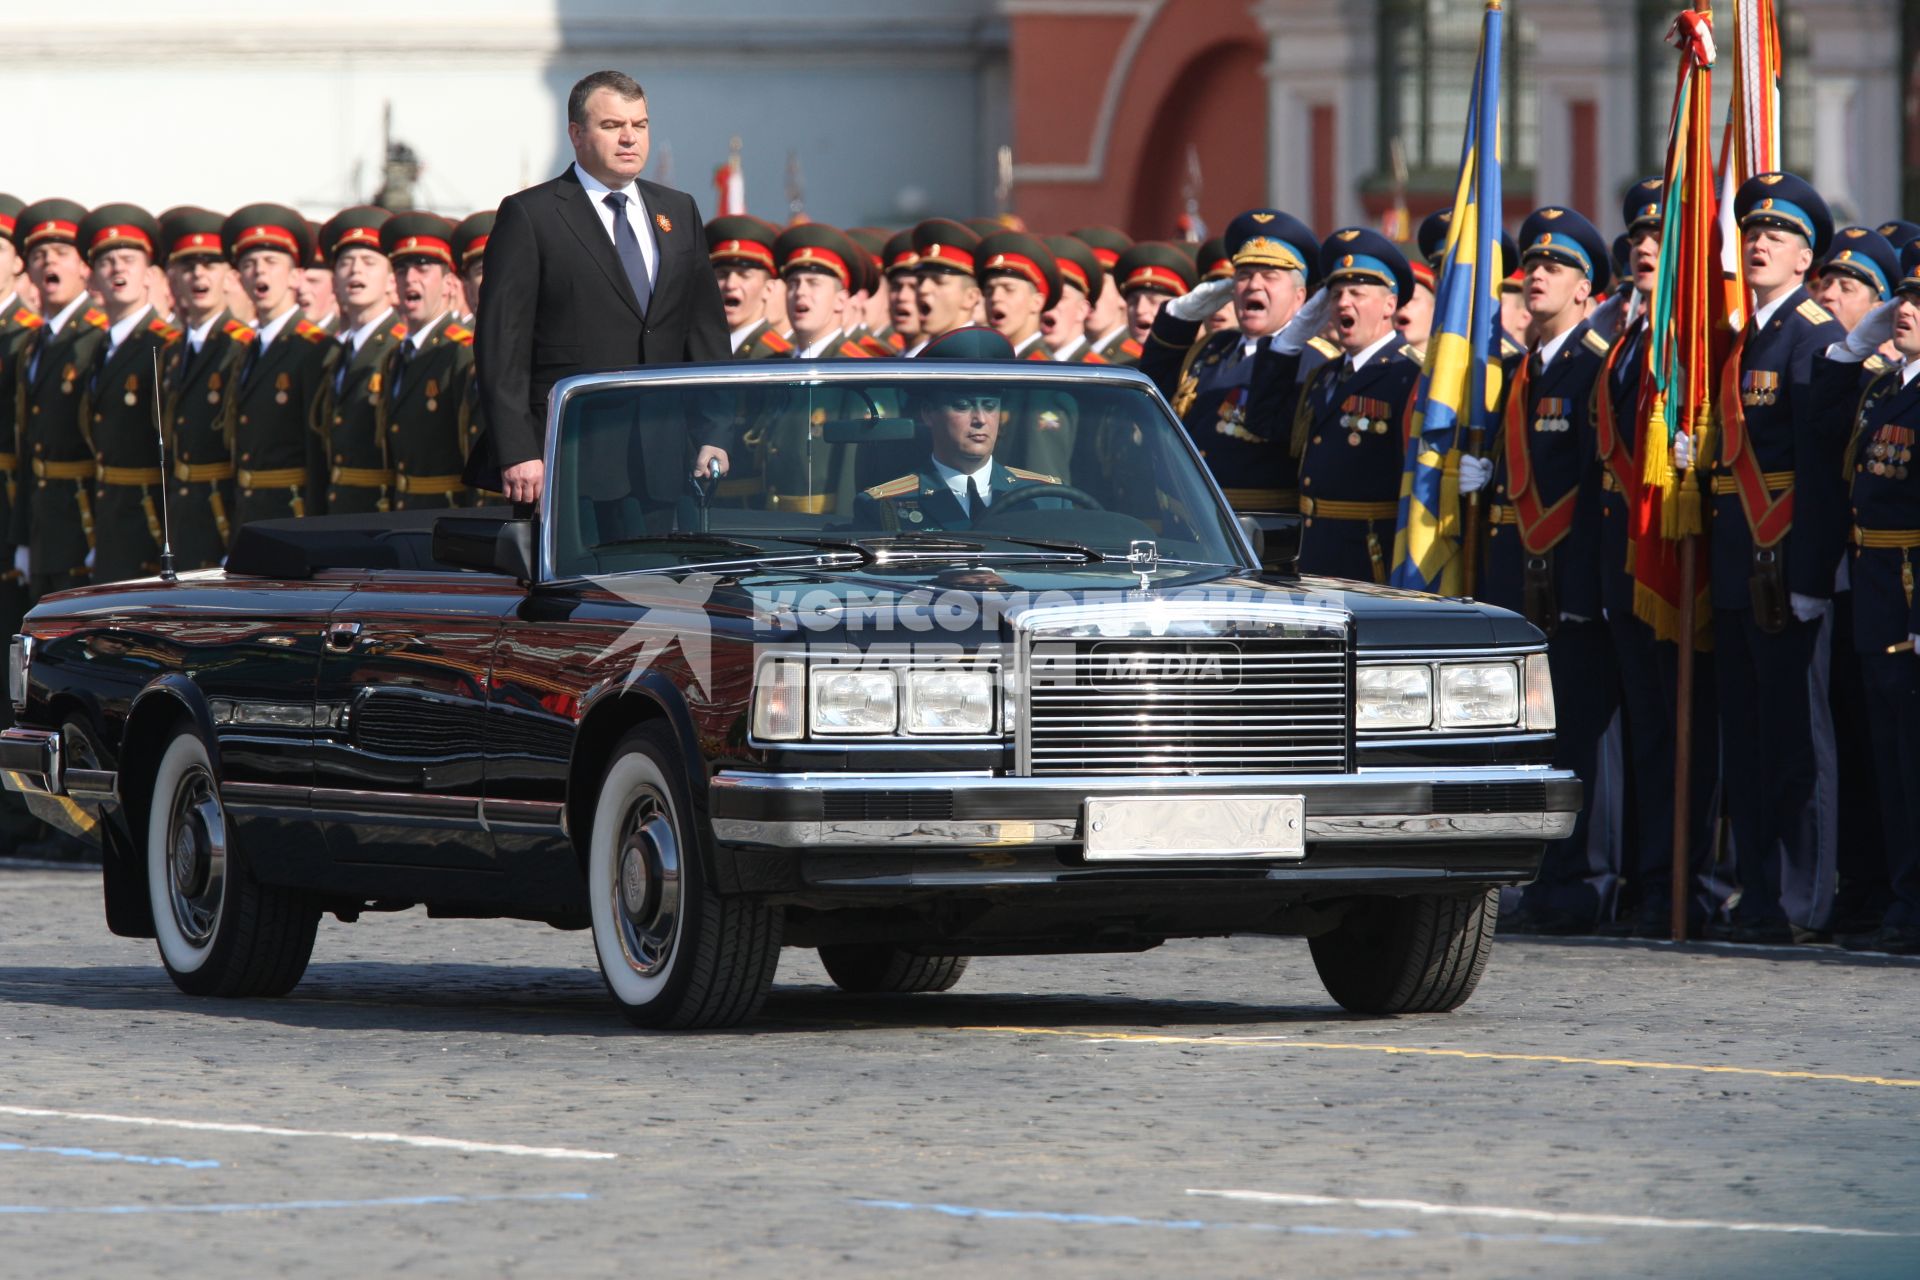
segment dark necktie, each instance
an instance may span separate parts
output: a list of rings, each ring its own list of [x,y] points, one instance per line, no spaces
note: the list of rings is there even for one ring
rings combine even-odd
[[[970,522],[977,524],[988,510],[988,504],[977,484],[974,476],[969,475],[967,479],[967,497]]]
[[[651,283],[646,264],[638,239],[630,220],[626,215],[627,195],[619,192],[611,192],[602,200],[613,212],[613,234],[615,247],[631,286],[640,311],[644,314],[650,302]]]
[[[397,402],[401,395],[407,369],[417,350],[413,342],[409,340],[401,343],[392,390],[392,397]]]

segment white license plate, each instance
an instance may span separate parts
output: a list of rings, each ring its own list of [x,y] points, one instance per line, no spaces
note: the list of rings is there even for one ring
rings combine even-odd
[[[1084,856],[1089,861],[1162,860],[1235,858],[1302,858],[1305,854],[1304,798],[1300,796],[1269,796],[1197,795],[1159,798],[1088,797],[1083,812]]]

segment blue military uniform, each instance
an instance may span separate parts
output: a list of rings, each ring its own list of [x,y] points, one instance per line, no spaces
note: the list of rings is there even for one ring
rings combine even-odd
[[[1518,365],[1507,388],[1507,407],[1492,449],[1493,472],[1479,598],[1523,613],[1549,635],[1549,658],[1558,718],[1553,764],[1574,771],[1586,784],[1587,796],[1573,834],[1549,847],[1539,878],[1520,897],[1534,927],[1556,932],[1589,930],[1611,913],[1621,871],[1617,673],[1600,605],[1600,465],[1591,413],[1594,389],[1606,365],[1610,344],[1584,319],[1565,332],[1550,352],[1544,345]],[[1610,280],[1606,245],[1587,219],[1573,210],[1550,206],[1532,213],[1520,231],[1521,262],[1543,259],[1583,272],[1597,294]]]
[[[1325,349],[1279,361],[1262,358],[1268,344],[1230,327],[1201,338],[1202,322],[1181,320],[1162,308],[1138,363],[1171,403],[1231,505],[1241,510],[1294,511],[1299,496],[1298,467],[1288,447],[1293,406],[1306,359],[1325,360]],[[1235,267],[1253,266],[1298,271],[1309,287],[1317,280],[1313,232],[1296,218],[1277,210],[1254,210],[1234,218],[1223,239]]]
[[[1638,902],[1625,930],[1660,939],[1669,935],[1679,651],[1675,643],[1658,640],[1651,625],[1636,616],[1629,487],[1637,478],[1642,434],[1639,407],[1649,324],[1642,314],[1615,341],[1595,395],[1594,418],[1602,465],[1599,511],[1600,599],[1617,668],[1624,712],[1624,778],[1629,788],[1631,827],[1623,832],[1623,867],[1627,889]],[[1688,848],[1690,865],[1689,936],[1698,936],[1709,924],[1718,923],[1734,889],[1731,862],[1716,862],[1720,776],[1711,651],[1694,654]],[[1644,229],[1661,230],[1663,179],[1648,178],[1629,191],[1622,206],[1629,239]]]
[[[1298,564],[1303,573],[1385,583],[1392,559],[1400,484],[1413,397],[1422,363],[1398,333],[1391,333],[1357,364],[1354,355],[1324,362],[1303,384],[1293,421],[1291,449],[1299,462],[1303,523]],[[1329,288],[1343,281],[1359,281],[1394,289],[1402,307],[1412,295],[1413,276],[1403,256],[1385,237],[1360,227],[1335,232],[1320,249],[1320,266]]]
[[[1742,889],[1733,927],[1737,940],[1784,941],[1820,936],[1828,928],[1835,886],[1836,763],[1827,685],[1830,636],[1825,616],[1800,622],[1789,608],[1789,593],[1825,602],[1833,592],[1844,528],[1837,491],[1840,462],[1819,432],[1811,377],[1814,356],[1845,336],[1845,329],[1801,287],[1750,319],[1737,341],[1719,397],[1724,419],[1712,482],[1712,592],[1722,747],[1729,788],[1729,809]],[[1782,227],[1804,237],[1818,259],[1831,237],[1832,219],[1817,191],[1791,174],[1761,174],[1742,185],[1735,202],[1741,228]]]
[[[1037,484],[1060,485],[1059,477],[995,462],[990,463],[988,488],[982,493],[987,509],[970,511],[932,465],[864,490],[854,500],[854,527],[906,532],[961,530],[971,528],[1004,502],[1007,492]],[[1034,505],[1063,508],[1070,504],[1063,501],[1037,498]],[[1024,497],[1016,505],[1028,505]]]

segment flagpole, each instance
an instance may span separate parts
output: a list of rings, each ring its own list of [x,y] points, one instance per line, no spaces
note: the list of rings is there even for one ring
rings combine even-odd
[[[1463,559],[1463,594],[1469,598],[1477,598],[1477,584],[1481,529],[1481,493],[1477,490],[1466,496],[1463,517],[1461,552]],[[1483,454],[1485,431],[1483,426],[1477,421],[1468,431],[1467,453],[1478,460]]]
[[[1676,679],[1675,738],[1670,934],[1675,943],[1687,941],[1690,888],[1690,851],[1691,747],[1693,728],[1694,640],[1696,593],[1695,535],[1689,534],[1681,540],[1679,627]],[[1682,475],[1682,484],[1692,481],[1691,471]]]

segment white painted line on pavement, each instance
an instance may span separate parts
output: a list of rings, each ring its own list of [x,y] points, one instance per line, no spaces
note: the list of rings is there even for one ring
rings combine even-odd
[[[618,1153],[560,1147],[543,1147],[386,1132],[325,1131],[225,1122],[199,1121],[0,1105],[0,1114],[32,1118],[56,1119],[197,1131],[295,1138],[320,1138],[466,1152],[565,1160],[617,1160]]]
[[[293,1211],[436,1207],[518,1202],[585,1202],[593,1198],[589,1192],[555,1192],[551,1193],[514,1193],[483,1195],[437,1195],[346,1200],[310,1200],[220,1203],[141,1203],[83,1206],[54,1206],[23,1204],[0,1204],[0,1216],[53,1216],[86,1215],[125,1216],[142,1215],[279,1213]]]
[[[1807,1223],[1756,1222],[1551,1211],[1516,1207],[1451,1205],[1414,1200],[1335,1196],[1236,1189],[1187,1189],[1190,1196],[1297,1207],[1340,1207],[1441,1216],[1491,1217],[1497,1219],[1567,1225],[1813,1235],[1870,1238],[1911,1238],[1912,1233],[1895,1232]]]

